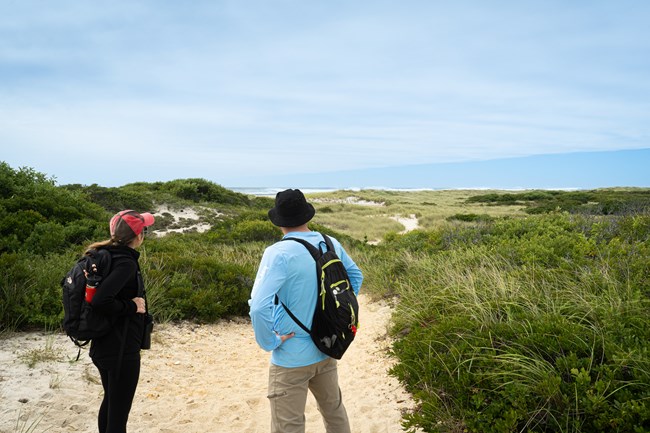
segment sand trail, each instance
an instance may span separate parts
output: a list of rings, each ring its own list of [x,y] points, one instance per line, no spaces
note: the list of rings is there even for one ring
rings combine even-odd
[[[143,352],[141,376],[129,422],[129,432],[194,433],[268,432],[270,415],[266,394],[269,355],[256,345],[251,325],[245,318],[208,325],[188,323],[158,325],[155,331],[151,350]],[[96,432],[96,415],[102,392],[97,373],[85,350],[78,362],[70,362],[77,356],[77,349],[63,334],[19,333],[0,341],[0,433],[15,433],[17,424],[25,426],[38,423],[32,433]],[[403,431],[400,426],[401,411],[413,406],[410,397],[387,371],[393,360],[386,355],[390,342],[385,333],[392,309],[385,302],[372,302],[362,294],[360,298],[362,327],[356,340],[339,364],[340,384],[354,433],[395,433]],[[311,394],[307,403],[307,433],[324,433],[323,425]],[[47,347],[59,360],[38,363],[30,369],[26,356],[37,351],[47,351]]]

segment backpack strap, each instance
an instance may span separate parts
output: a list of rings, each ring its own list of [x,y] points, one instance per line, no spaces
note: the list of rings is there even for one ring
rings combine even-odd
[[[297,324],[306,332],[310,335],[311,335],[311,330],[310,330],[297,318],[283,302],[280,302],[283,307],[288,314],[294,321]],[[276,306],[278,299],[276,294],[276,296]]]
[[[322,234],[322,236],[324,239],[327,247],[327,251],[335,251],[333,244],[329,236]]]
[[[109,274],[112,268],[112,260],[113,256],[111,252],[103,247],[99,249],[91,250],[86,254],[90,259],[91,268],[94,266],[97,272],[95,275],[100,280]],[[86,269],[90,274],[91,269]]]

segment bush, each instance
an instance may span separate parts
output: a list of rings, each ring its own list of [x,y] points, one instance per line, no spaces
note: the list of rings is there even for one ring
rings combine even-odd
[[[78,257],[73,253],[39,256],[24,252],[22,253],[8,253],[0,255],[0,267],[3,271],[0,281],[0,329],[38,328],[55,329],[59,327],[63,316],[61,296],[60,280]]]
[[[215,233],[205,234],[194,233],[182,235],[170,235],[163,238],[147,241],[141,267],[147,279],[147,291],[152,301],[152,311],[157,315],[171,319],[190,319],[206,322],[211,322],[225,316],[248,314],[248,299],[253,283],[257,264],[262,252],[249,256],[239,253],[240,263],[234,263],[226,258],[236,253],[236,247],[215,243]]]
[[[7,252],[29,251],[45,254],[66,248],[69,244],[83,242],[90,236],[97,233],[98,224],[102,221],[105,227],[108,217],[106,211],[88,200],[80,191],[70,190],[56,186],[53,181],[42,174],[26,168],[14,170],[4,163],[0,163],[0,176],[2,196],[0,198],[0,253]]]
[[[212,202],[226,204],[250,206],[250,201],[247,196],[227,189],[212,182],[202,179],[184,179],[180,180],[176,180],[165,183],[162,188],[170,191],[171,193],[179,198],[196,202]]]
[[[207,322],[212,322],[226,315],[245,315],[248,311],[247,301],[249,297],[253,276],[238,266],[219,262],[215,257],[211,257],[184,259],[179,257],[167,259],[167,267],[175,269],[168,285],[157,289],[166,292],[170,302],[169,308],[178,314],[179,318],[197,320]]]
[[[619,344],[625,340],[613,341],[586,324],[578,324],[556,315],[538,315],[489,325],[469,321],[463,317],[449,317],[434,326],[415,328],[406,338],[394,345],[402,362],[391,371],[409,384],[417,399],[424,402],[419,411],[407,416],[407,425],[440,432],[454,431],[483,432],[501,433],[527,431],[548,432],[579,431],[591,432],[638,431],[639,427],[650,425],[650,406],[647,402],[649,378],[644,357],[620,349]]]
[[[277,241],[281,236],[281,231],[269,221],[241,221],[233,226],[231,234],[232,238],[240,242],[245,242],[258,241],[271,243]]]
[[[141,212],[153,210],[154,206],[151,194],[146,192],[129,189],[125,187],[118,188],[102,187],[96,184],[85,187],[80,185],[67,185],[62,188],[64,188],[84,196],[90,201],[99,205],[108,211],[111,215],[126,209],[132,209]]]
[[[650,370],[646,356],[650,352],[649,295],[650,246],[647,216],[641,215],[604,220],[564,214],[554,214],[523,219],[499,220],[484,226],[446,228],[414,236],[397,236],[383,247],[408,246],[410,253],[381,254],[383,270],[393,276],[390,286],[400,298],[394,317],[394,332],[403,336],[393,347],[400,362],[391,370],[415,396],[420,406],[405,418],[407,426],[440,432],[567,432],[647,431],[650,425]],[[432,248],[428,239],[441,239],[440,248]]]
[[[526,205],[526,212],[533,214],[541,214],[558,211],[567,211],[573,213],[596,215],[618,215],[627,216],[642,213],[647,213],[650,209],[650,191],[645,189],[621,190],[606,189],[590,191],[530,191],[518,193],[493,193],[473,196],[467,199],[467,203],[485,203],[495,205]]]
[[[489,222],[494,220],[494,218],[486,214],[456,214],[445,218],[449,221],[477,222]]]

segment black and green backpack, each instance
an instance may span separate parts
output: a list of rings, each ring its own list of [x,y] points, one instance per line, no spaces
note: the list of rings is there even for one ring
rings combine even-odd
[[[311,330],[306,327],[287,307],[283,302],[282,305],[292,319],[304,330],[308,333],[320,351],[335,359],[340,359],[354,339],[358,328],[359,310],[358,300],[349,280],[347,272],[342,262],[335,252],[332,242],[328,236],[323,235],[327,249],[324,253],[305,240],[291,237],[283,239],[299,242],[307,249],[316,262],[317,284],[316,290],[318,295],[313,318]]]

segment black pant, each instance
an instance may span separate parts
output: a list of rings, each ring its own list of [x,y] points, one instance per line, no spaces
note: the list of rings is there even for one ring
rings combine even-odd
[[[126,433],[126,427],[129,415],[139,378],[140,370],[140,359],[124,359],[119,368],[117,363],[114,359],[111,362],[99,360],[93,360],[100,373],[102,385],[104,390],[104,397],[99,410],[98,421],[99,433]]]

